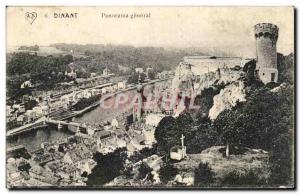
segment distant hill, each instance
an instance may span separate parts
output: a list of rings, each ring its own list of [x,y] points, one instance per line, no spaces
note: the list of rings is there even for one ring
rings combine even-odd
[[[106,64],[114,73],[118,73],[119,69],[118,67],[125,67],[132,69],[137,67],[141,67],[145,69],[148,67],[152,67],[155,71],[171,70],[175,68],[185,55],[205,55],[204,53],[200,52],[195,49],[191,48],[187,49],[178,49],[174,48],[170,49],[166,49],[161,47],[138,47],[122,45],[114,45],[92,44],[81,45],[77,44],[69,44],[61,43],[59,44],[52,44],[51,46],[63,51],[73,53],[75,63],[80,66],[85,68],[88,72],[91,71],[101,71],[105,68]]]
[[[39,50],[39,46],[37,45],[33,45],[35,46],[21,46],[17,49],[20,50],[34,51],[38,51]]]

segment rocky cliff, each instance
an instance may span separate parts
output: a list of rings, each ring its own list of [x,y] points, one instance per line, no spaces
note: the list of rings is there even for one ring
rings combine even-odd
[[[220,91],[220,93],[213,98],[214,102],[213,106],[209,111],[209,118],[212,120],[216,119],[219,114],[223,111],[227,109],[231,109],[232,107],[236,106],[237,103],[240,102],[246,101],[246,96],[244,87],[244,83],[241,81],[235,81],[237,82],[233,82]]]

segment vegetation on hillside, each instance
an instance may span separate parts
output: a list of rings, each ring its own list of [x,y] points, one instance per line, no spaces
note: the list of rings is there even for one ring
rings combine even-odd
[[[161,47],[140,47],[128,46],[114,45],[92,44],[81,45],[77,44],[54,44],[50,46],[53,46],[63,51],[73,51],[73,53],[83,53],[86,57],[79,58],[75,61],[78,65],[87,67],[87,69],[93,69],[93,71],[102,71],[106,65],[117,74],[121,70],[119,67],[135,68],[140,67],[144,69],[148,67],[152,67],[156,71],[171,70],[175,68],[184,56],[190,55],[196,52],[200,55],[204,55],[202,53],[198,52],[194,49],[187,49],[183,50],[179,49],[170,49],[168,50]]]
[[[247,147],[255,149],[262,149],[269,152],[270,160],[269,164],[271,172],[270,180],[268,180],[268,184],[277,185],[288,185],[292,184],[293,178],[293,159],[294,103],[294,94],[293,77],[290,75],[293,68],[291,57],[284,57],[284,62],[281,60],[277,63],[285,65],[286,71],[280,73],[280,79],[286,82],[278,88],[279,84],[271,83],[264,85],[254,77],[255,61],[250,62],[243,70],[247,73],[244,79],[247,92],[247,97],[245,102],[240,102],[230,110],[225,110],[219,114],[217,118],[212,122],[208,119],[207,114],[213,103],[212,99],[218,92],[208,88],[207,93],[199,97],[198,102],[202,105],[202,109],[197,113],[192,116],[188,113],[184,112],[177,118],[167,117],[161,120],[155,132],[157,143],[159,150],[163,150],[161,154],[169,154],[170,148],[176,145],[180,145],[180,134],[186,135],[185,142],[188,153],[198,153],[205,149],[215,145],[224,145],[228,144],[229,154],[236,154],[229,148],[235,146]],[[242,183],[245,180],[255,180],[254,172],[250,172],[242,177],[231,175],[232,180],[239,179],[238,183]],[[266,184],[265,180],[257,180],[259,184]]]
[[[27,88],[22,89],[20,88],[22,83],[30,79],[35,86],[41,89],[52,89],[55,85],[57,83],[64,80],[64,73],[67,68],[67,65],[73,61],[73,57],[71,55],[59,56],[55,57],[51,55],[47,56],[41,56],[34,54],[23,52],[13,53],[10,57],[10,59],[7,64],[7,96],[10,97],[17,98],[21,97],[26,94],[30,94],[31,90]]]

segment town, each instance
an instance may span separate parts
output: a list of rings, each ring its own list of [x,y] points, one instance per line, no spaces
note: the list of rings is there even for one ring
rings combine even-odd
[[[289,76],[293,70],[293,53],[285,56],[277,52],[276,46],[279,35],[278,25],[267,23],[259,23],[254,26],[253,37],[256,42],[256,58],[207,55],[175,51],[180,57],[168,57],[174,54],[161,48],[145,48],[140,50],[129,47],[96,46],[87,45],[93,49],[88,50],[86,46],[62,44],[52,45],[56,51],[65,55],[51,56],[41,54],[42,47],[36,45],[34,50],[23,47],[10,55],[8,65],[6,118],[7,156],[7,187],[12,189],[25,188],[51,188],[110,187],[197,187],[201,188],[226,186],[231,187],[267,186],[274,187],[285,185],[293,188],[292,164],[285,169],[276,168],[283,162],[289,164],[291,155],[283,160],[276,157],[282,157],[278,146],[291,154],[290,142],[293,134],[292,98],[293,78]],[[150,52],[158,58],[171,64],[166,65],[163,63],[150,65],[144,62],[155,57],[146,57]],[[17,69],[25,57],[32,70]],[[125,59],[136,64],[133,68],[129,68]],[[285,179],[277,178],[285,170]],[[98,58],[107,63],[98,65]],[[43,68],[40,64],[52,64]],[[98,53],[92,52],[96,48],[100,49]],[[36,67],[32,64],[40,60]]]

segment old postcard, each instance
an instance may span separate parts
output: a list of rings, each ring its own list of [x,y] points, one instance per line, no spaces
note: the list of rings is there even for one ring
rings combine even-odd
[[[9,189],[234,189],[293,189],[295,185],[295,135],[295,128],[294,17],[294,7],[158,7],[154,6],[134,7],[95,7],[7,6],[6,11],[6,183]]]

